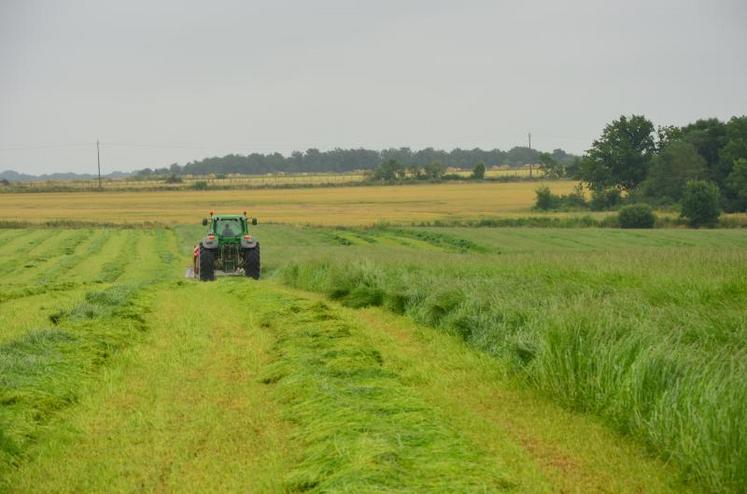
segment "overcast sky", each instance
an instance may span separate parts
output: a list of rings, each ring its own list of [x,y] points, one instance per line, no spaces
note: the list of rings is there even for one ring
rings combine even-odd
[[[701,117],[747,115],[747,4],[744,0],[662,1],[526,1],[346,0],[304,1],[0,0],[0,168],[32,173],[96,171],[95,140],[101,139],[104,172],[162,166],[223,154],[358,147],[508,148],[525,144],[531,130],[535,147],[583,152],[606,123],[622,114],[643,113],[657,124],[683,124]]]

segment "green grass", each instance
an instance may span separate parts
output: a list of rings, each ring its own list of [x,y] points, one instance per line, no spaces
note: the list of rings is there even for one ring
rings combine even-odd
[[[79,282],[95,282],[104,277],[104,272],[105,266],[111,266],[113,257],[123,250],[123,244],[130,238],[128,230],[110,229],[99,229],[103,234],[102,239],[94,245],[95,249],[88,256],[84,256],[77,265],[65,275],[68,280]]]
[[[305,293],[290,291],[271,283],[224,278],[215,283],[165,282],[144,292],[128,292],[113,288],[91,293],[85,302],[100,306],[96,314],[82,308],[66,314],[61,325],[70,328],[69,334],[35,337],[14,348],[15,354],[43,356],[45,366],[54,372],[16,373],[19,388],[32,393],[44,381],[54,380],[58,394],[65,390],[71,399],[46,412],[44,423],[34,427],[36,437],[15,446],[15,464],[4,472],[5,487],[11,492],[126,492],[131,490],[197,492],[512,492],[598,491],[608,489],[618,492],[687,492],[670,467],[648,457],[639,447],[584,416],[566,412],[555,405],[515,388],[498,361],[466,348],[460,340],[375,311],[348,310]],[[111,353],[83,376],[76,368],[85,358],[80,340],[97,341],[132,295],[148,310],[135,337],[111,348]],[[92,322],[89,332],[74,331],[76,322]],[[42,406],[38,395],[25,403]]]
[[[37,263],[42,262],[45,258],[44,254],[48,252],[50,247],[54,247],[57,237],[62,235],[66,232],[60,231],[55,231],[33,230],[29,232],[25,232],[21,230],[13,230],[17,235],[10,239],[3,247],[3,255],[0,259],[0,276],[4,276],[10,273],[17,275],[23,272],[21,268],[26,269],[33,268]]]
[[[23,461],[28,447],[33,444],[55,414],[78,401],[86,384],[94,380],[98,371],[114,353],[138,340],[138,335],[144,331],[148,308],[148,291],[153,282],[174,278],[176,258],[166,251],[174,247],[165,244],[166,238],[174,233],[149,234],[160,242],[149,244],[150,255],[156,257],[157,263],[134,263],[124,254],[138,241],[149,237],[147,232],[130,232],[118,242],[119,249],[101,252],[113,231],[93,233],[93,239],[89,244],[90,231],[68,230],[49,234],[27,252],[30,257],[45,255],[44,265],[52,266],[49,273],[62,275],[69,270],[84,266],[87,256],[101,258],[103,265],[97,263],[78,273],[84,281],[57,281],[50,284],[47,277],[18,275],[12,269],[0,276],[0,322],[4,322],[0,337],[0,473]],[[126,282],[111,284],[121,277],[126,277]],[[54,246],[54,242],[61,242],[68,249]],[[77,236],[78,241],[64,242]]]
[[[57,411],[44,428],[38,428],[38,439],[22,448],[23,462],[5,472],[6,488],[11,492],[130,492],[135,491],[224,492],[279,492],[282,476],[297,455],[288,439],[288,424],[280,418],[278,408],[268,399],[266,386],[258,381],[258,371],[266,365],[271,338],[258,328],[248,328],[243,307],[215,285],[167,281],[156,291],[147,290],[135,296],[145,303],[144,324],[136,337],[112,349],[98,375],[75,376],[60,388],[66,389],[75,383],[75,402]],[[89,302],[113,309],[125,294],[109,290],[90,295]],[[89,337],[102,338],[105,325],[99,323]],[[86,355],[74,353],[66,361],[77,362]],[[112,321],[106,315],[96,320],[107,325]]]
[[[427,325],[458,335],[471,345],[509,363],[514,372],[536,388],[575,409],[600,415],[618,430],[640,438],[662,457],[682,465],[686,475],[717,491],[739,491],[747,482],[747,442],[742,440],[747,423],[747,331],[744,301],[747,297],[747,236],[740,232],[712,232],[668,231],[660,238],[657,232],[614,232],[614,244],[599,231],[478,230],[465,236],[500,253],[483,256],[368,249],[363,261],[362,249],[307,256],[282,268],[279,279],[295,287],[322,292],[352,307],[382,306]],[[447,229],[433,234],[454,235]]]
[[[260,224],[253,233],[262,241],[264,275],[291,286],[321,293],[343,305],[265,282],[231,279],[209,284],[180,281],[202,226],[150,229],[2,230],[0,234],[14,257],[0,259],[0,486],[13,491],[127,491],[138,483],[146,490],[223,490],[348,492],[399,491],[681,491],[683,478],[701,490],[739,493],[747,483],[745,435],[747,416],[747,233],[740,231],[446,228],[390,227],[329,229]],[[661,459],[652,461],[641,445]]]
[[[45,285],[57,283],[65,281],[68,273],[74,269],[84,259],[93,256],[97,254],[106,235],[103,231],[85,231],[78,231],[75,238],[64,246],[63,251],[64,255],[52,261],[51,265],[45,268],[35,279],[36,284],[41,285]]]
[[[68,311],[57,313],[46,329],[34,329],[19,337],[0,344],[0,406],[0,424],[3,432],[0,453],[0,473],[22,461],[29,445],[33,443],[54,414],[80,399],[80,389],[92,379],[95,372],[113,353],[135,341],[144,328],[144,320],[147,310],[142,299],[133,299],[126,290],[118,287],[101,292],[89,292],[85,300]]]

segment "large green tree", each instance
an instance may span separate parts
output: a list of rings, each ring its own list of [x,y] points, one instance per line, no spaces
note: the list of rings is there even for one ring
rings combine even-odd
[[[717,172],[720,180],[715,180],[719,185],[723,185],[731,172],[736,161],[740,159],[747,159],[747,116],[731,118],[726,125],[726,139],[724,145],[719,151],[720,165]]]
[[[732,117],[726,124],[714,118],[708,119],[702,119],[669,133],[669,135],[692,144],[700,155],[704,158],[708,171],[708,178],[719,187],[724,208],[728,210],[745,210],[745,204],[731,183],[731,178],[736,162],[741,159],[747,159],[747,117]]]
[[[663,202],[672,201],[676,202],[680,200],[686,185],[688,181],[706,178],[708,173],[706,162],[691,143],[676,140],[667,143],[653,159],[646,179],[642,185],[642,189],[645,195]]]
[[[732,198],[731,209],[739,211],[747,211],[747,159],[742,158],[735,161],[731,172],[727,179],[728,192]]]
[[[656,144],[654,136],[654,126],[651,121],[640,115],[633,115],[629,117],[623,116],[607,125],[599,139],[595,140],[592,146],[585,155],[581,163],[579,172],[580,178],[594,190],[600,190],[610,187],[614,187],[628,191],[636,189],[646,177],[650,161],[656,150]]]
[[[679,129],[679,134],[677,138],[688,142],[694,146],[697,151],[704,159],[709,170],[711,180],[718,182],[715,171],[718,166],[720,160],[719,151],[726,142],[726,125],[714,117],[709,119],[700,119],[693,123]]]
[[[726,141],[723,148],[720,153],[720,157],[724,159],[734,161],[737,159],[747,158],[747,116],[732,117],[726,125]]]

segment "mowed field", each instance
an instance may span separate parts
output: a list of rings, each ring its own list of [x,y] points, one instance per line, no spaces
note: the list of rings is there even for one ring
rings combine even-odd
[[[176,225],[169,228],[0,229],[5,254],[0,260],[0,492],[743,492],[747,483],[747,324],[747,233],[740,231],[478,228],[327,228],[260,224],[254,231],[262,243],[264,279],[224,278],[208,284],[182,278],[201,227]]]
[[[209,210],[226,211],[247,211],[264,222],[323,225],[369,225],[383,221],[403,223],[506,217],[527,216],[535,198],[534,190],[541,184],[537,182],[514,182],[510,183],[454,184],[435,184],[392,186],[363,186],[353,187],[172,192],[132,192],[32,193],[0,194],[0,218],[6,221],[85,221],[119,223],[157,222],[162,224],[193,223],[206,215]],[[547,184],[555,193],[569,193],[576,183],[569,181],[554,181]]]

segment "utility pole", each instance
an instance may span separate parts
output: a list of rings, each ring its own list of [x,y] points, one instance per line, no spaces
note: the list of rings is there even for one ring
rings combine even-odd
[[[530,151],[532,150],[531,139],[531,132],[529,132],[528,135],[528,147]],[[532,177],[532,164],[530,161],[529,166],[529,174],[530,180]]]
[[[98,175],[98,188],[101,189],[101,177],[100,156],[100,148],[99,141],[97,138],[97,144],[96,142],[97,150],[97,155]]]

